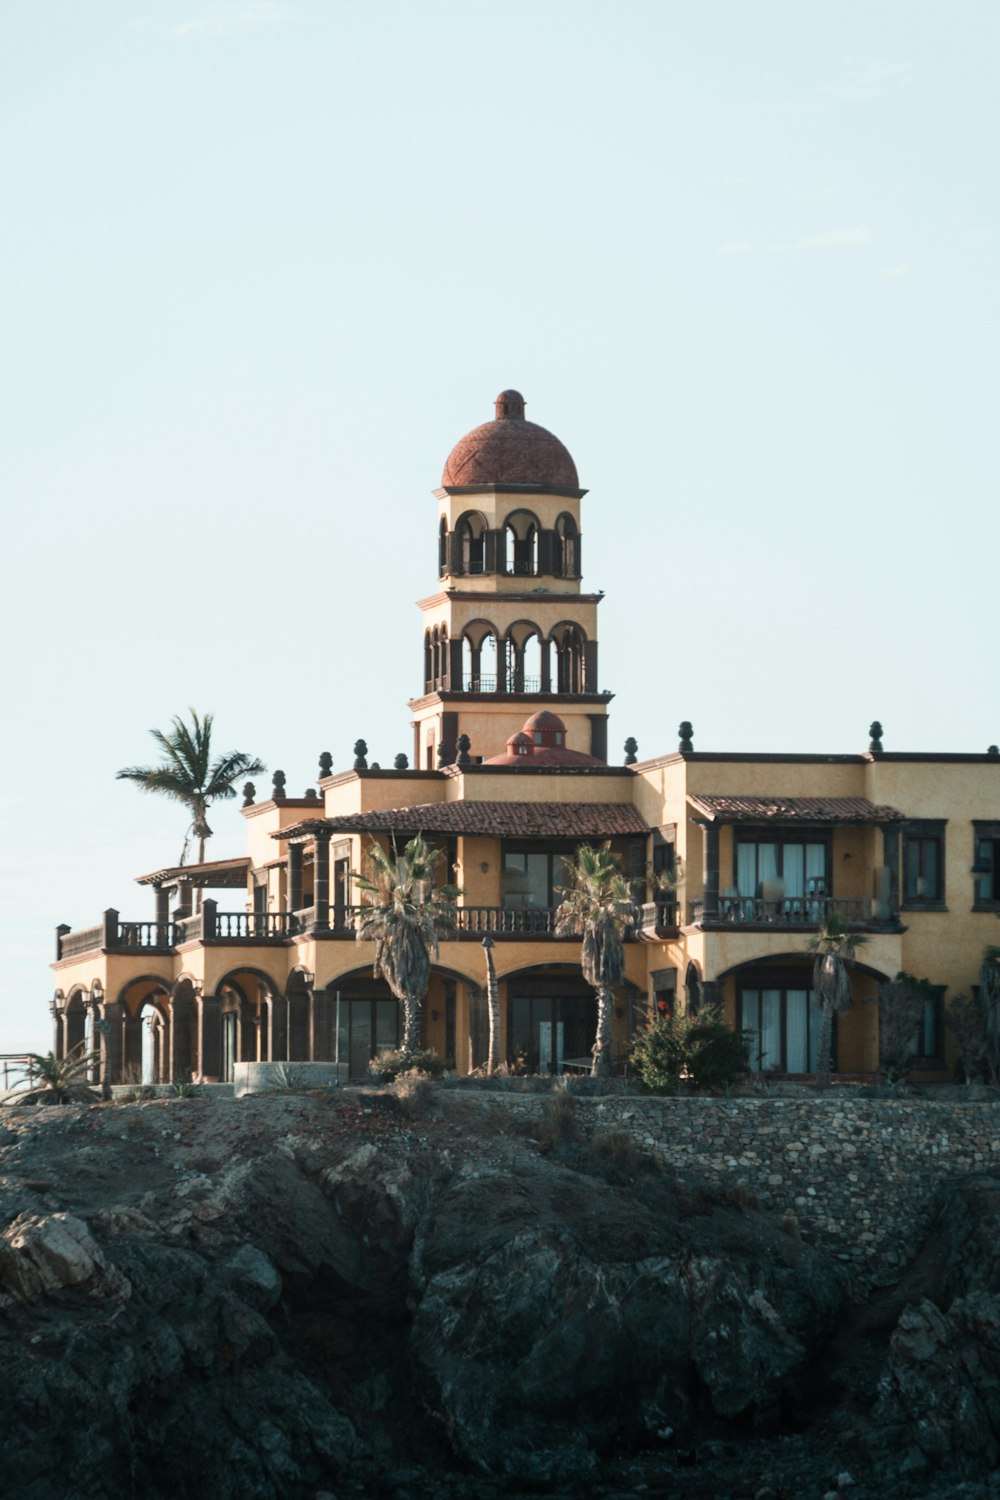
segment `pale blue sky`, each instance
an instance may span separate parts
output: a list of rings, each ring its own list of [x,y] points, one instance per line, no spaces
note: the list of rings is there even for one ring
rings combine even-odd
[[[878,716],[890,749],[982,750],[997,740],[996,399],[1000,9],[990,0],[938,3],[561,3],[340,3],[336,0],[9,0],[0,13],[0,481],[4,503],[3,606],[7,719],[0,794],[4,848],[0,1052],[47,1046],[52,929],[93,924],[104,907],[152,915],[134,876],[177,859],[184,814],[113,780],[117,767],[151,758],[148,730],[192,706],[215,711],[220,745],[258,753],[301,793],[326,748],[342,770],[359,734],[383,764],[412,744],[406,700],[422,686],[418,598],[436,586],[435,487],[448,449],[512,385],[575,455],[583,484],[586,586],[602,589],[602,684],[614,692],[611,750],[635,734],[644,756],[675,748],[678,720],[691,718],[698,748],[861,751]],[[213,858],[242,850],[243,823],[233,806],[217,811]]]

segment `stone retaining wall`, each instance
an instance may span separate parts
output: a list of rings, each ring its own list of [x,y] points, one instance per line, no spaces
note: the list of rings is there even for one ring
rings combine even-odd
[[[622,1129],[676,1172],[682,1182],[743,1187],[767,1209],[779,1213],[792,1211],[801,1235],[846,1261],[860,1282],[892,1281],[919,1248],[942,1200],[942,1183],[962,1175],[1000,1165],[1000,1103],[916,1099],[870,1100],[854,1096],[806,1099],[578,1098],[579,1121],[594,1130]],[[529,1102],[507,1096],[518,1112]]]

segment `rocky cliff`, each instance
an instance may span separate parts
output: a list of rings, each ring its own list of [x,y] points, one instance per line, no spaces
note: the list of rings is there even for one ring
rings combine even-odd
[[[223,1500],[369,1495],[826,1495],[974,1493],[1000,1460],[1000,1180],[974,1177],[948,1190],[948,1211],[900,1284],[864,1301],[853,1299],[841,1262],[800,1239],[794,1219],[763,1212],[745,1192],[682,1185],[619,1132],[582,1129],[565,1094],[513,1115],[491,1097],[430,1089],[408,1097],[374,1091],[232,1100],[197,1098],[5,1112],[0,1139],[0,1337],[3,1341],[0,1470],[4,1492],[35,1500],[202,1496]]]

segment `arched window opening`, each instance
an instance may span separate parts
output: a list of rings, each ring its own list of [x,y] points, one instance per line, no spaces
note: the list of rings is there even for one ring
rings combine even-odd
[[[484,574],[485,570],[485,548],[486,524],[484,518],[476,514],[462,517],[458,525],[458,533],[462,572],[468,575]]]
[[[579,572],[578,549],[578,531],[574,519],[569,515],[564,513],[558,517],[556,524],[556,569],[558,576],[569,578],[577,577]]]
[[[519,691],[534,693],[541,691],[542,671],[542,643],[539,635],[536,633],[528,637],[523,648],[521,660],[521,675],[522,685]]]
[[[508,575],[525,576],[536,576],[538,569],[538,526],[533,516],[526,512],[516,512],[507,519],[504,528],[504,570]]]
[[[485,627],[479,627],[481,633],[472,630],[462,638],[462,692],[491,692],[497,690],[497,645],[495,636]]]
[[[431,691],[433,680],[433,667],[431,635],[429,631],[425,631],[424,642],[424,689],[426,693]]]
[[[496,691],[498,684],[498,654],[496,636],[490,635],[484,639],[480,652],[480,668],[477,691],[484,692]]]
[[[444,576],[447,572],[447,539],[448,535],[446,518],[442,516],[439,527],[438,559],[439,575]]]
[[[574,694],[586,691],[585,674],[584,642],[580,630],[575,626],[567,626],[557,635],[555,643],[557,662],[557,692],[561,694]]]
[[[536,628],[529,624],[519,623],[512,626],[504,644],[505,672],[505,687],[507,691],[519,693],[534,693],[542,690],[542,644]]]

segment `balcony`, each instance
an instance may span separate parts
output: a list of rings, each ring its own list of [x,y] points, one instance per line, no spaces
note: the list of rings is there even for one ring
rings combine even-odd
[[[107,911],[101,924],[74,932],[63,928],[57,930],[57,959],[65,960],[100,951],[111,953],[170,952],[193,942],[240,946],[285,944],[297,936],[314,935],[333,940],[354,940],[363,906],[330,905],[325,928],[316,928],[316,907],[291,912],[219,911],[214,900],[205,899],[201,912],[164,922],[121,920],[116,910]],[[513,909],[495,905],[458,906],[454,928],[442,933],[444,941],[476,941],[487,935],[497,939],[524,940],[579,941],[578,937],[556,934],[557,907]],[[632,924],[626,934],[627,941],[656,940],[677,934],[677,905],[673,900],[634,906]],[[762,920],[741,917],[741,921]]]
[[[871,900],[813,895],[772,899],[724,894],[718,898],[716,911],[707,911],[703,899],[689,902],[689,924],[706,928],[723,928],[732,926],[750,928],[773,927],[797,930],[815,930],[833,919],[851,930],[894,929],[898,926],[898,917],[888,906]]]

